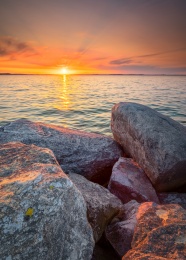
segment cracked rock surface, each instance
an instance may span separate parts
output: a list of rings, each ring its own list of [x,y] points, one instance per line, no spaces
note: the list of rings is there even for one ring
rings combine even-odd
[[[180,206],[175,204],[163,205],[153,205],[145,211],[143,211],[143,208],[146,203],[143,203],[138,209],[138,219],[133,238],[132,243],[132,248],[127,254],[123,256],[122,260],[138,259],[165,259],[186,260],[186,211]]]

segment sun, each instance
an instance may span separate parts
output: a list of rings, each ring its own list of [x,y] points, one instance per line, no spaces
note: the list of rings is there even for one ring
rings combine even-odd
[[[63,67],[60,72],[61,74],[65,75],[69,73],[68,69],[65,67]]]

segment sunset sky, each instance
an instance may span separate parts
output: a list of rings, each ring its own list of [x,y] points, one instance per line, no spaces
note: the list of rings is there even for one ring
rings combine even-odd
[[[69,73],[119,73],[128,74],[132,73],[159,74],[186,74],[186,0],[0,0],[0,73],[16,73],[57,74],[63,72],[65,67]]]

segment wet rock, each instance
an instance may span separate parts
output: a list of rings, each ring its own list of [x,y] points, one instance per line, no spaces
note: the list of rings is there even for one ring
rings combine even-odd
[[[161,204],[178,204],[184,208],[185,210],[186,208],[186,193],[175,193],[171,192],[169,193],[163,192],[165,193],[159,193],[158,196]]]
[[[156,192],[153,187],[151,183],[146,175],[143,171],[133,160],[129,158],[125,158],[121,157],[115,164],[113,168],[111,177],[109,182],[108,189],[114,194],[124,203],[126,203],[133,199],[139,202],[153,201],[157,203],[159,203],[159,201]]]
[[[126,255],[127,251],[131,249],[131,244],[134,232],[135,227],[137,223],[137,220],[139,216],[138,211],[139,206],[140,208],[140,203],[139,203],[134,200],[132,200],[123,206],[123,209],[121,210],[119,215],[115,217],[111,223],[108,226],[105,231],[106,237],[112,246],[121,258],[125,253]],[[143,213],[149,208],[151,207],[153,203],[151,202],[147,202],[149,203],[144,203],[145,205],[143,208]]]
[[[123,205],[120,200],[106,189],[98,184],[93,183],[89,181],[82,176],[75,174],[70,174],[68,175],[71,180],[82,194],[87,205],[87,214],[89,222],[91,225],[93,230],[95,242],[97,242],[101,237],[106,227],[111,221],[119,212]]]
[[[111,127],[115,140],[121,144],[125,152],[131,157],[142,167],[154,186],[159,191],[174,191],[176,188],[186,184],[186,128],[182,125],[168,117],[161,114],[146,106],[134,103],[121,102],[113,107],[112,112],[112,116]]]
[[[66,259],[70,260],[79,259],[91,259],[94,246],[94,242],[92,230],[88,222],[86,214],[86,204],[81,194],[70,180],[61,169],[52,152],[48,149],[41,148],[34,145],[25,145],[21,143],[12,142],[0,146],[0,232],[1,242],[0,259],[4,260],[11,259],[17,260],[24,259],[37,259],[44,260],[55,259],[53,260]]]
[[[132,249],[122,258],[123,260],[134,259],[159,259],[159,258],[183,260],[186,259],[186,211],[180,206],[175,204],[165,205],[154,205],[144,212],[140,212],[141,206],[143,209],[143,204],[139,207],[138,211],[140,214],[134,234],[132,242]],[[134,258],[134,256],[138,256],[138,258]]]
[[[103,184],[108,181],[111,174],[111,170],[114,164],[122,154],[122,151],[119,145],[111,138],[102,135],[73,130],[57,126],[40,123],[35,123],[27,120],[21,119],[8,124],[0,128],[0,143],[4,143],[14,141],[19,141],[25,144],[34,144],[38,146],[48,148],[52,150],[58,161],[65,173],[74,172],[83,175],[89,180]]]

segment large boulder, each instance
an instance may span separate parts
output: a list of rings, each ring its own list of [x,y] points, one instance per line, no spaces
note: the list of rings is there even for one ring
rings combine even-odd
[[[122,260],[137,259],[176,259],[182,260],[186,259],[186,211],[180,206],[175,204],[165,205],[154,205],[145,211],[146,212],[141,211],[141,206],[143,209],[143,204],[138,208],[139,215],[132,242],[132,248],[127,254],[123,256]]]
[[[135,228],[139,217],[139,213],[138,210],[141,204],[137,202],[134,199],[123,206],[123,209],[121,210],[119,215],[114,218],[112,222],[108,225],[105,231],[106,237],[112,246],[121,258],[125,253],[126,255],[127,251],[131,249],[131,244]],[[143,213],[149,208],[153,205],[153,202],[147,202],[149,203],[144,203],[143,210],[141,206],[141,215]]]
[[[175,190],[176,188],[186,184],[186,128],[182,125],[168,117],[161,114],[146,106],[134,103],[121,102],[113,107],[112,112],[111,128],[115,139],[117,141],[121,144],[125,152],[133,158],[143,169],[155,187],[159,191],[168,191]]]
[[[98,184],[92,183],[82,176],[75,174],[70,174],[68,175],[71,180],[82,194],[87,205],[87,214],[89,222],[91,225],[93,230],[95,242],[98,242],[102,235],[106,227],[111,221],[119,212],[123,205],[121,201],[115,196],[106,189]]]
[[[156,192],[148,178],[144,172],[133,160],[129,158],[125,158],[121,157],[115,164],[113,168],[111,177],[109,182],[108,189],[114,194],[124,203],[126,203],[133,199],[140,203],[141,202],[152,201],[158,203],[159,203],[159,201]]]
[[[94,246],[94,242],[92,230],[88,222],[86,214],[86,204],[81,194],[70,180],[61,169],[52,152],[48,149],[41,148],[34,145],[25,145],[20,143],[12,142],[0,146],[0,232],[1,242],[0,259],[5,260],[37,259],[44,260],[60,260],[91,259]]]
[[[73,130],[62,127],[40,123],[35,123],[27,120],[21,119],[8,124],[0,128],[0,143],[3,143],[15,141],[19,141],[25,144],[34,144],[38,146],[51,149],[54,153],[58,161],[65,173],[74,172],[83,175],[89,180],[103,184],[108,181],[111,174],[111,170],[114,164],[122,154],[122,151],[119,145],[111,138],[102,135]]]
[[[161,204],[178,204],[184,208],[185,210],[186,208],[186,193],[179,193],[171,192],[169,193],[165,192],[163,193],[159,193],[158,196]]]

